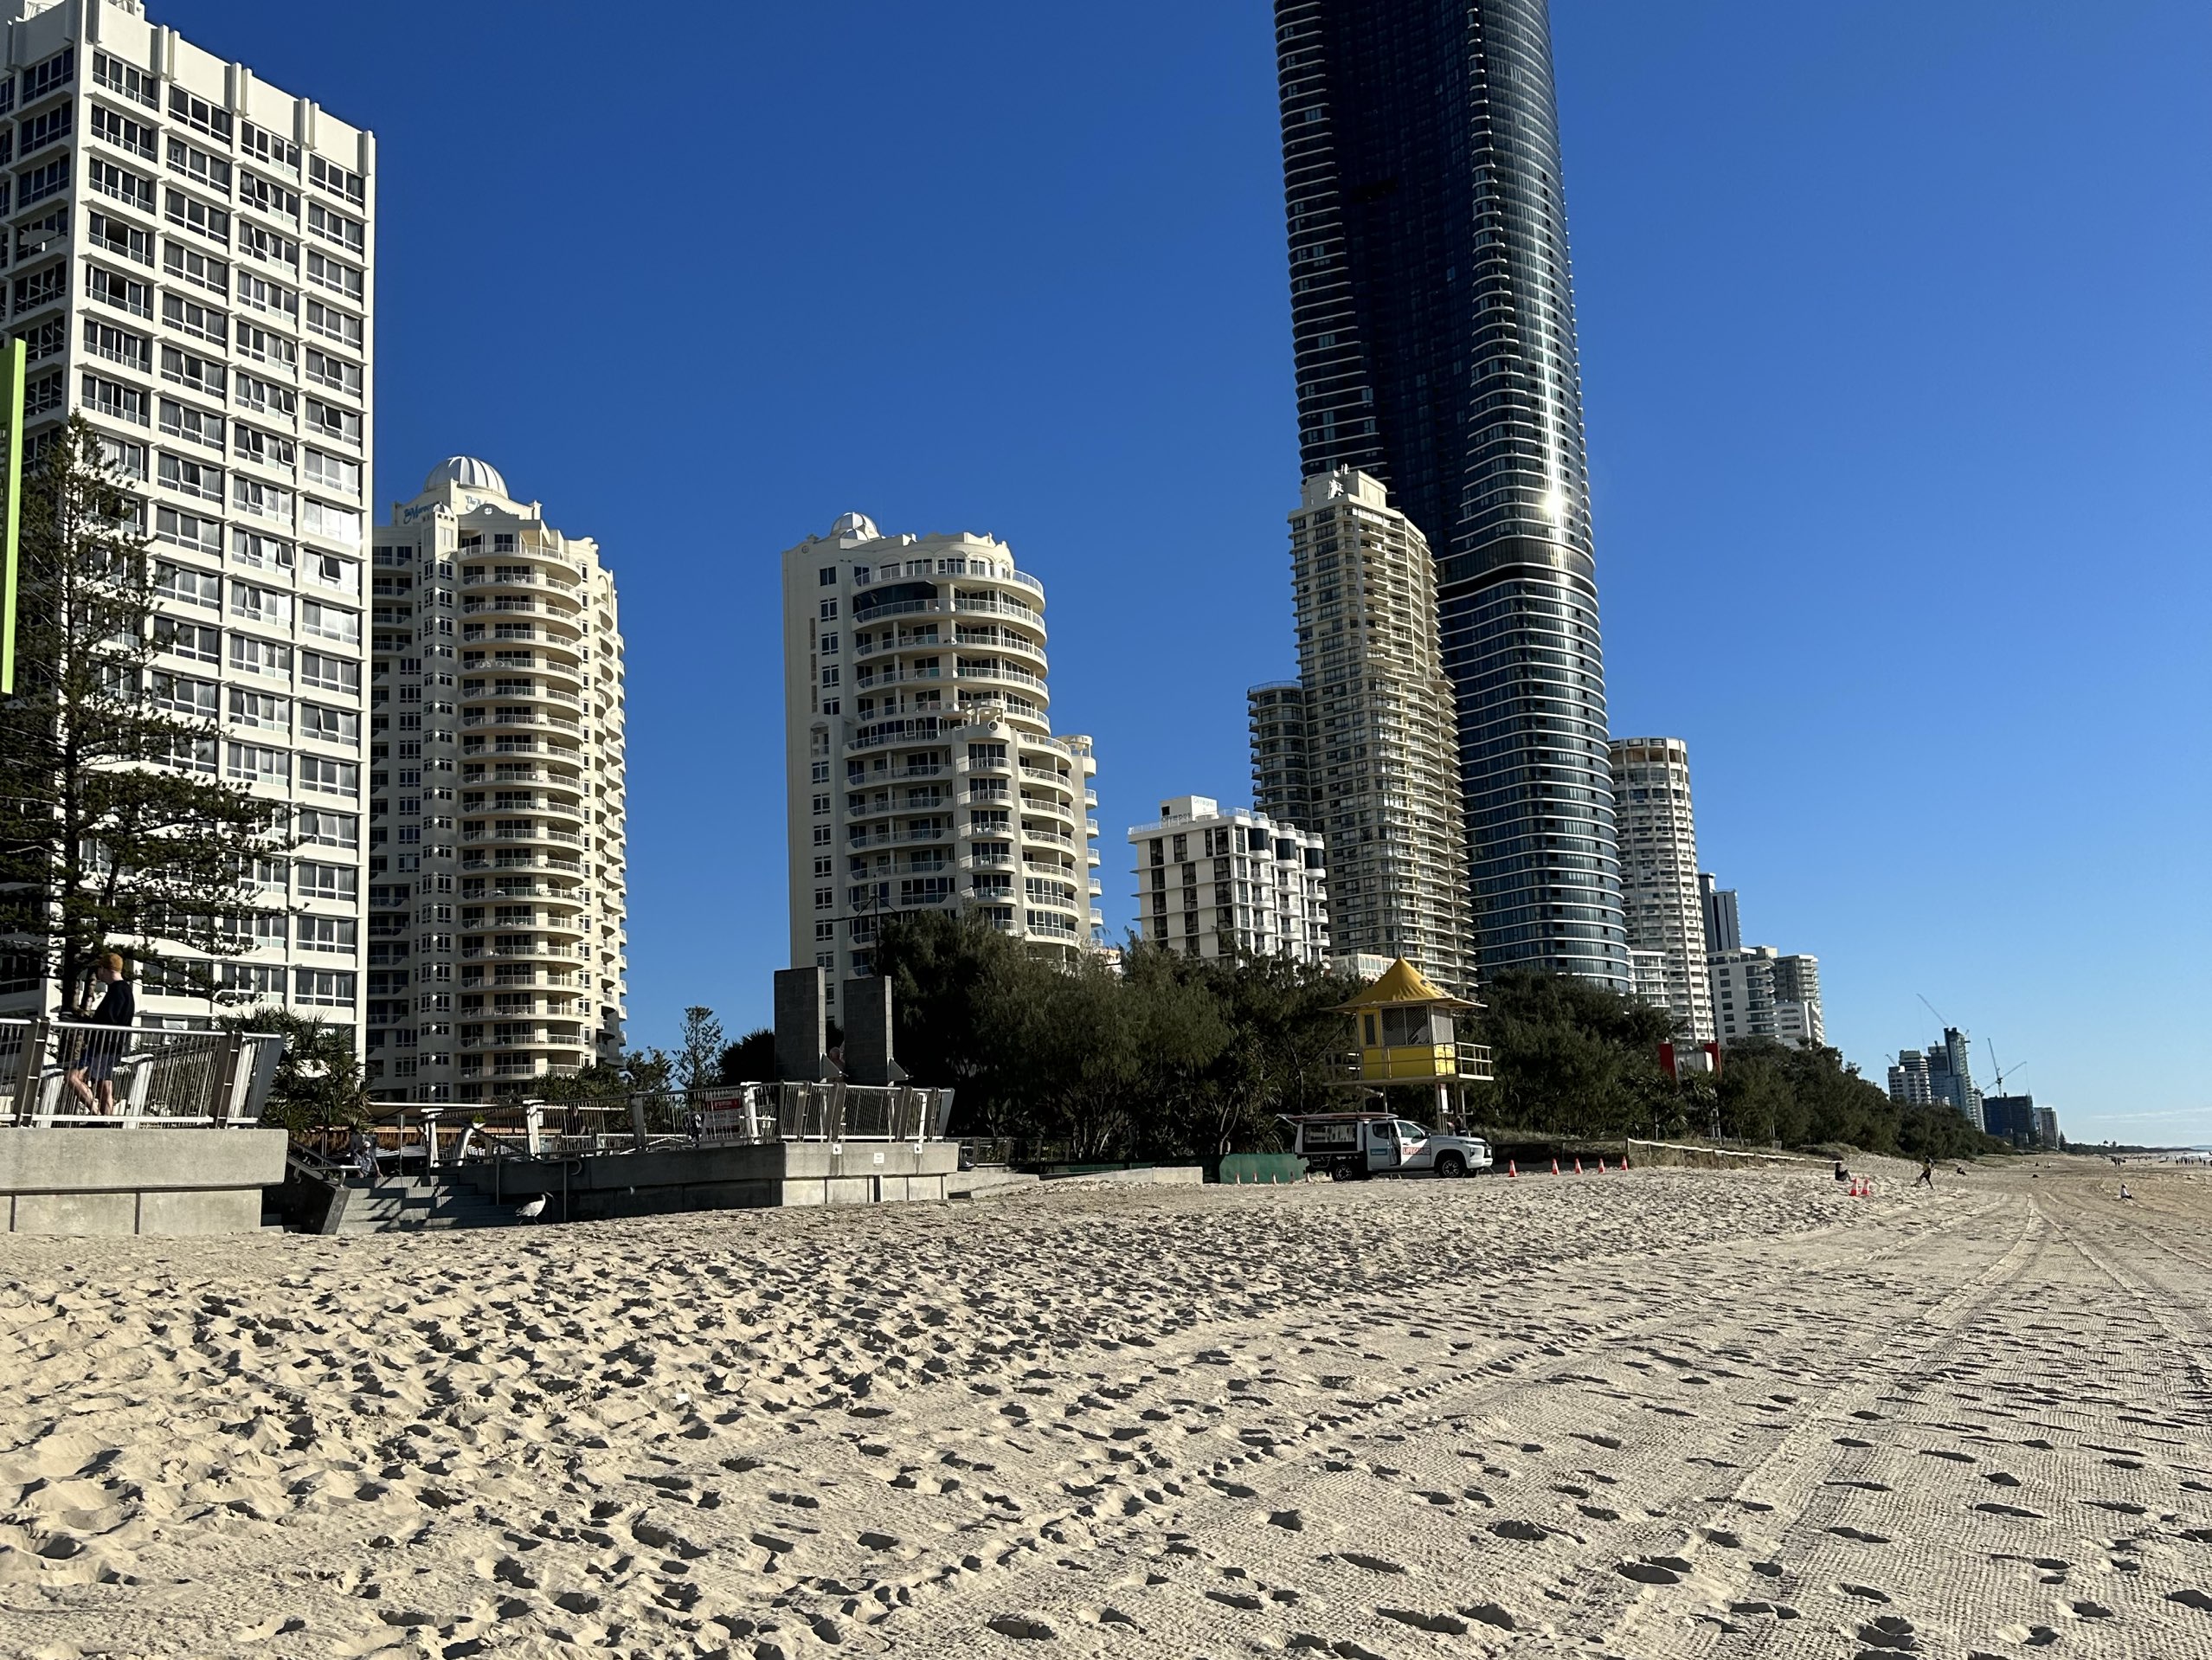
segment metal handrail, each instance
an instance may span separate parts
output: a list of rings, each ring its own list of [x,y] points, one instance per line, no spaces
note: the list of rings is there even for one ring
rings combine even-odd
[[[258,1125],[286,1040],[274,1034],[110,1026],[69,1019],[0,1019],[0,1125],[17,1127],[225,1128]],[[106,1083],[113,1110],[84,1110],[70,1083],[72,1072],[83,1072],[89,1088]]]

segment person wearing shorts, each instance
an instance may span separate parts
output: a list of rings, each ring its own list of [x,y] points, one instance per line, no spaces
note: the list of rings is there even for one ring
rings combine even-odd
[[[110,1116],[114,1112],[113,1073],[121,1058],[127,1040],[125,1031],[135,1020],[135,1000],[119,954],[109,953],[98,959],[95,977],[106,988],[99,1007],[90,1015],[91,1028],[85,1033],[77,1058],[68,1075],[69,1086],[87,1110]]]

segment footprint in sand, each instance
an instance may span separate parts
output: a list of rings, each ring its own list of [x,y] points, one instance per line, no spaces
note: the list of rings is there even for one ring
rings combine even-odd
[[[1470,1629],[1469,1622],[1455,1614],[1444,1614],[1389,1607],[1378,1607],[1375,1612],[1382,1618],[1441,1636],[1462,1636]]]
[[[1919,1646],[1914,1628],[1910,1621],[1900,1617],[1885,1615],[1859,1627],[1856,1636],[1874,1650],[1892,1652],[1913,1653],[1919,1651]]]
[[[1662,1586],[1678,1584],[1692,1569],[1692,1565],[1686,1560],[1677,1557],[1654,1557],[1626,1560],[1617,1564],[1614,1570],[1617,1574],[1639,1583]]]

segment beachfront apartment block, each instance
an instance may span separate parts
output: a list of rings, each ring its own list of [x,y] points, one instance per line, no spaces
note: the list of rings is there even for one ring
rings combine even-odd
[[[1287,686],[1254,687],[1247,700],[1255,713],[1253,769],[1265,812],[1289,805],[1289,779],[1305,778],[1313,823],[1326,845],[1330,936],[1336,954],[1408,959],[1432,981],[1456,994],[1471,993],[1476,972],[1454,688],[1440,659],[1435,563],[1419,528],[1392,506],[1380,480],[1346,467],[1308,477],[1290,523],[1299,670],[1296,705],[1282,700]],[[1270,750],[1260,750],[1262,694],[1276,694],[1264,730]]]
[[[1773,987],[1777,1039],[1792,1048],[1825,1046],[1824,1017],[1822,1004],[1818,958],[1809,954],[1778,954],[1773,962]]]
[[[823,968],[832,1000],[843,979],[870,975],[873,942],[886,918],[910,910],[974,910],[1006,935],[1074,956],[1103,938],[1093,750],[1089,737],[1053,734],[1050,717],[1044,585],[1015,566],[1008,547],[986,534],[884,534],[863,514],[849,513],[782,555],[791,965]]]
[[[1710,952],[1706,959],[1712,986],[1712,1020],[1721,1043],[1742,1043],[1747,1038],[1767,1038],[1793,1049],[1817,1049],[1827,1043],[1827,1023],[1821,1012],[1821,957],[1784,956],[1769,945],[1742,945],[1731,952]]]
[[[1772,947],[1755,946],[1710,953],[1707,963],[1717,1036],[1725,1045],[1754,1039],[1774,1039],[1778,1036],[1775,1021],[1773,961],[1778,953]]]
[[[1676,737],[1634,737],[1611,740],[1610,759],[1623,900],[1636,995],[1669,1011],[1677,1035],[1701,1043],[1716,1037],[1686,743]],[[1637,961],[1640,953],[1658,953],[1662,961],[1662,986],[1649,984],[1649,964]]]
[[[0,76],[0,251],[9,334],[27,343],[26,454],[75,415],[96,429],[110,466],[140,502],[156,589],[155,698],[208,727],[176,763],[280,805],[296,848],[254,865],[261,903],[248,951],[211,968],[232,1002],[283,1004],[351,1030],[361,1020],[367,691],[363,666],[365,490],[372,471],[376,174],[373,136],[150,21],[136,0],[0,0],[8,48]],[[183,973],[155,962],[140,984],[140,1017],[150,1023],[203,1024],[211,1007]],[[54,988],[11,992],[5,1004],[53,1003]]]
[[[567,536],[548,522],[541,503],[517,499],[495,467],[457,455],[437,464],[414,499],[396,505],[375,534],[365,1081],[381,1100],[475,1102],[542,1091],[543,1079],[621,1058],[627,975],[624,652],[614,580],[592,538]]]
[[[1127,836],[1135,851],[1135,898],[1141,940],[1191,957],[1269,956],[1323,966],[1330,957],[1325,853],[1321,835],[1244,808],[1225,810],[1212,798],[1188,795],[1161,802],[1158,821],[1129,828]]]
[[[1724,1044],[1765,1038],[1793,1048],[1824,1046],[1824,1018],[1821,1010],[1817,958],[1805,955],[1784,955],[1770,946],[1756,945],[1709,953],[1708,968],[1717,1035]]]

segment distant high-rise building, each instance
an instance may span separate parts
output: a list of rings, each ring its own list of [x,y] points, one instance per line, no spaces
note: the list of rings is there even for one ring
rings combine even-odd
[[[1128,831],[1135,853],[1135,897],[1141,938],[1188,956],[1212,958],[1231,954],[1283,957],[1309,964],[1326,964],[1330,955],[1324,846],[1321,835],[1246,809],[1224,810],[1211,798],[1186,795],[1161,803],[1160,820]]]
[[[1636,994],[1670,1011],[1678,1034],[1702,1043],[1715,1036],[1686,744],[1674,737],[1614,739],[1610,747],[1624,913],[1631,950],[1660,951],[1666,961],[1664,998],[1649,1000],[1640,983]]]
[[[475,458],[453,456],[432,469],[421,492],[376,531],[372,808],[366,1071],[373,1093],[389,1100],[469,1102],[542,1091],[543,1078],[621,1059],[627,967],[626,689],[615,583],[594,541],[552,527],[539,503],[513,498],[499,472]]]
[[[2039,1138],[2037,1110],[2031,1095],[1994,1095],[1983,1097],[1983,1129],[1987,1133],[2022,1147]]]
[[[1784,956],[1770,946],[1758,945],[1712,952],[1707,956],[1717,1033],[1723,1044],[1765,1038],[1794,1048],[1823,1046],[1825,1038],[1816,958],[1803,955]],[[1892,1096],[1899,1086],[1895,1071],[1892,1071]]]
[[[915,910],[975,910],[1000,930],[1037,944],[1082,951],[1100,934],[1093,757],[1089,737],[1053,735],[1048,707],[1043,584],[1014,566],[1009,549],[987,535],[884,535],[865,516],[853,512],[782,555],[791,954],[794,965],[823,967],[831,985],[871,972],[872,944],[886,916]]]
[[[376,149],[372,135],[147,18],[138,0],[0,0],[9,50],[0,71],[0,207],[7,209],[8,334],[25,343],[23,483],[62,421],[80,415],[93,428],[115,479],[138,499],[134,527],[151,538],[152,684],[162,708],[206,724],[171,764],[236,785],[275,810],[293,849],[253,863],[260,910],[242,954],[191,967],[183,945],[161,943],[138,992],[142,1020],[204,1023],[209,975],[234,1003],[287,1006],[360,1036],[369,692],[364,667],[364,534],[373,458]],[[59,988],[20,983],[0,1008],[52,1007]]]
[[[1779,1039],[1774,1002],[1774,964],[1778,954],[1772,947],[1755,946],[1709,953],[1709,978],[1717,1033],[1721,1043],[1729,1044],[1756,1039]]]
[[[1888,1094],[1894,1103],[1910,1105],[1932,1105],[1936,1100],[1930,1076],[1927,1054],[1913,1048],[1901,1052],[1896,1062],[1888,1069]]]
[[[1248,690],[1248,713],[1255,810],[1279,822],[1309,829],[1317,826],[1318,812],[1309,770],[1309,749],[1304,690],[1296,680],[1257,685]]]
[[[2055,1110],[2048,1107],[2038,1106],[2033,1109],[2035,1138],[2043,1147],[2055,1148],[2063,1145]]]
[[[1347,469],[1306,479],[1291,524],[1303,724],[1315,824],[1326,839],[1332,945],[1336,954],[1405,957],[1437,983],[1458,992],[1472,988],[1475,970],[1453,728],[1453,692],[1438,660],[1434,563],[1418,527],[1391,506],[1382,485]]]
[[[1971,1072],[1971,1038],[1958,1028],[1945,1027],[1939,1040],[1926,1049],[1926,1058],[1930,1088],[1933,1102],[1951,1105],[1977,1129],[1983,1128],[1982,1093],[1974,1085]]]
[[[1826,1044],[1817,957],[1809,955],[1777,955],[1773,972],[1777,1039],[1792,1047],[1821,1047]]]
[[[1542,967],[1630,990],[1606,750],[1606,714],[1548,15],[1546,0],[1276,0],[1276,22],[1301,453],[1307,476],[1351,467],[1382,480],[1435,552],[1446,671],[1456,690],[1459,756],[1480,953],[1485,970]]]
[[[1715,878],[1709,872],[1700,872],[1697,877],[1707,951],[1738,950],[1742,945],[1737,891],[1718,889]]]

